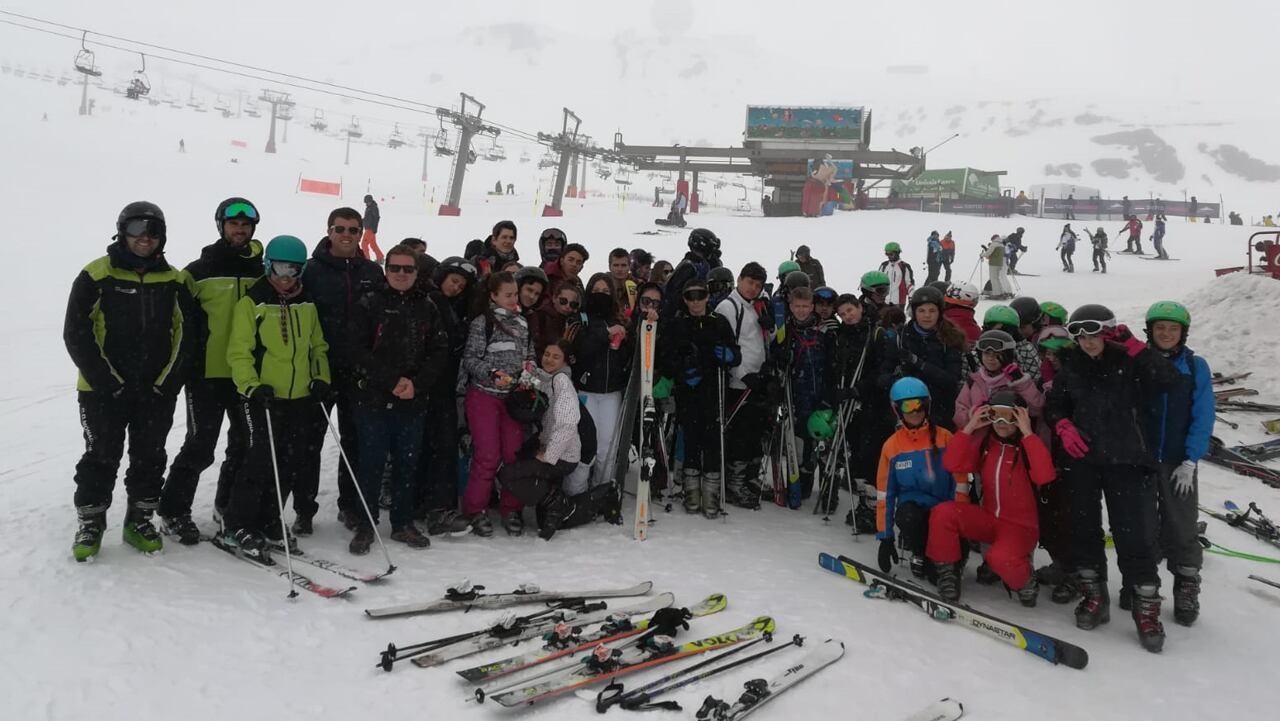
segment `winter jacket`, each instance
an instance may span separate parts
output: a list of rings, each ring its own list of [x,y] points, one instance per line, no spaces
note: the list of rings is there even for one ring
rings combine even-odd
[[[982,507],[995,518],[1031,529],[1038,529],[1038,498],[1034,488],[1055,480],[1056,472],[1049,450],[1035,434],[1009,442],[999,438],[991,431],[982,431],[972,436],[962,431],[952,438],[942,459],[945,469],[957,475],[976,473],[983,479]]]
[[[719,261],[712,263],[705,259],[699,254],[689,250],[682,260],[674,269],[665,286],[663,303],[661,309],[660,316],[661,320],[668,320],[676,315],[676,313],[685,310],[682,294],[683,288],[690,280],[695,279],[705,281],[711,269],[721,266]]]
[[[657,376],[672,378],[676,383],[677,390],[687,386],[683,383],[684,371],[691,368],[698,369],[703,375],[714,374],[721,366],[728,370],[740,363],[741,353],[733,337],[732,329],[725,318],[716,314],[692,316],[682,312],[670,321],[658,323]],[[734,358],[724,367],[715,357],[714,350],[716,346],[723,346],[729,349]]]
[[[549,376],[541,370],[535,372],[542,381],[542,390],[547,393],[549,405],[542,418],[539,442],[543,450],[545,462],[553,465],[561,461],[578,464],[583,446],[579,434],[579,425],[581,418],[579,397],[570,376],[569,365]]]
[[[797,258],[795,262],[800,266],[800,270],[809,276],[811,287],[816,288],[826,285],[825,273],[821,262],[811,256],[808,260],[802,261]]]
[[[1031,377],[1024,373],[1018,381],[1012,381],[1003,373],[991,375],[983,368],[971,374],[961,389],[957,399],[953,419],[957,428],[963,428],[968,422],[974,409],[984,406],[996,391],[1003,389],[1011,389],[1026,401],[1029,414],[1035,419],[1042,415],[1045,401],[1043,393]]]
[[[937,331],[923,331],[913,321],[909,321],[900,332],[886,332],[884,347],[884,355],[880,372],[880,385],[887,389],[898,377],[909,376],[917,377],[925,383],[930,392],[930,416],[935,423],[945,427],[951,424],[955,413],[955,402],[960,389],[963,362],[961,349],[944,345]],[[908,354],[916,356],[916,362],[912,363]]]
[[[909,263],[901,260],[895,261],[886,260],[880,264],[879,270],[887,275],[890,281],[889,291],[886,296],[886,305],[894,305],[907,306],[914,287],[914,278],[913,271]]]
[[[365,205],[365,211],[362,221],[362,228],[376,234],[380,223],[380,212],[379,207],[376,202],[372,202]]]
[[[1102,250],[1104,251],[1108,249],[1108,238],[1104,230],[1100,226],[1090,238],[1094,250]]]
[[[626,385],[631,361],[635,353],[634,335],[628,335],[615,350],[610,345],[609,326],[614,325],[613,320],[590,314],[585,324],[578,332],[573,342],[574,355],[573,380],[580,390],[593,393],[611,393],[623,390]]]
[[[734,333],[742,358],[740,363],[730,370],[730,388],[745,389],[747,385],[741,380],[748,374],[757,373],[763,368],[767,358],[767,344],[769,340],[764,333],[755,304],[746,301],[735,288],[729,296],[715,307],[715,313],[727,320]]]
[[[832,374],[833,388],[848,386],[856,388],[865,405],[876,389],[880,365],[881,339],[884,333],[865,315],[860,323],[853,325],[841,324],[830,332],[833,367]]]
[[[1152,240],[1161,240],[1164,238],[1166,230],[1166,225],[1165,221],[1156,219],[1155,224],[1155,229],[1152,236]]]
[[[1005,245],[998,239],[992,241],[982,253],[982,257],[987,259],[989,267],[994,268],[999,268],[1005,266]]]
[[[349,329],[351,354],[356,377],[358,403],[372,407],[422,410],[426,408],[431,390],[448,365],[450,346],[445,324],[435,303],[423,292],[415,287],[403,293],[389,287],[363,297],[353,309]],[[399,399],[391,393],[402,377],[413,381],[414,398],[410,400]]]
[[[1073,232],[1064,230],[1060,237],[1060,241],[1056,248],[1058,250],[1066,250],[1068,254],[1074,253],[1077,240],[1077,235]]]
[[[954,261],[955,257],[955,242],[949,233],[940,240],[942,251],[939,258],[941,262],[946,263]]]
[[[470,327],[465,320],[467,293],[451,299],[447,297],[431,283],[426,286],[428,295],[435,305],[448,339],[448,353],[445,365],[437,376],[435,386],[428,394],[437,396],[436,401],[454,393],[462,357]]]
[[[953,305],[947,305],[942,316],[953,323],[965,334],[968,344],[973,345],[983,332],[975,317],[975,308]]]
[[[539,359],[546,347],[564,336],[569,323],[583,323],[583,316],[580,311],[576,311],[569,315],[562,315],[554,303],[547,303],[535,311],[528,319],[531,336],[533,340],[535,357]]]
[[[1053,429],[1061,419],[1070,419],[1090,448],[1080,461],[1097,465],[1132,465],[1152,467],[1156,459],[1143,431],[1145,408],[1142,393],[1166,389],[1178,380],[1179,372],[1168,360],[1148,347],[1132,358],[1120,345],[1108,343],[1098,358],[1091,358],[1077,347],[1059,352],[1061,366],[1046,400],[1046,420]]]
[[[1015,354],[1020,369],[1024,374],[1029,375],[1038,386],[1041,382],[1041,359],[1036,349],[1036,345],[1014,333],[1014,337],[1018,338],[1015,349]]]
[[[558,260],[546,262],[542,267],[548,278],[549,286],[548,292],[544,294],[546,298],[553,300],[558,294],[560,290],[567,284],[571,283],[582,289],[583,285],[581,278],[569,278],[565,273]]]
[[[941,263],[942,245],[937,233],[933,233],[927,238],[926,257],[926,261],[930,263]]]
[[[270,385],[279,399],[296,399],[310,397],[310,383],[315,380],[331,383],[327,343],[315,304],[304,286],[291,298],[282,297],[265,277],[255,283],[235,306],[227,352],[227,358],[237,390],[248,397],[258,385]]]
[[[527,322],[520,314],[501,307],[491,306],[492,320],[484,313],[471,321],[462,361],[459,382],[460,392],[472,385],[491,395],[505,397],[512,386],[498,388],[493,371],[502,371],[514,379],[519,377],[526,362],[532,362],[532,346]]]
[[[64,342],[71,358],[79,370],[78,391],[102,390],[111,393],[122,386],[150,392],[152,388],[174,397],[199,363],[203,340],[204,315],[192,294],[193,285],[186,271],[172,268],[163,257],[162,247],[150,258],[140,258],[129,251],[120,240],[109,246],[106,255],[88,264],[75,278],[69,295],[64,322]]]
[[[259,241],[251,239],[242,248],[234,248],[224,238],[202,248],[200,258],[188,265],[185,269],[194,282],[194,296],[205,314],[207,331],[203,367],[203,378],[231,378],[231,370],[226,359],[227,342],[230,332],[233,309],[238,301],[264,273],[263,247]]]
[[[514,246],[509,254],[503,254],[494,247],[491,237],[482,242],[478,252],[468,253],[465,257],[477,267],[478,278],[483,278],[494,272],[500,270],[502,266],[510,262],[519,262],[519,255]]]
[[[1161,463],[1178,464],[1184,460],[1199,461],[1207,454],[1215,420],[1215,397],[1213,392],[1211,370],[1206,361],[1184,346],[1169,359],[1180,374],[1173,385],[1164,390],[1153,389],[1146,394],[1146,438],[1155,455],[1155,459]]]
[[[947,430],[928,423],[919,428],[898,428],[882,446],[877,474],[877,539],[894,538],[893,517],[897,504],[910,501],[929,509],[944,501],[969,502],[969,482],[965,474],[947,472],[943,459],[944,452],[952,440],[952,434]]]
[[[335,372],[348,370],[351,366],[347,327],[352,308],[365,295],[386,287],[385,276],[378,265],[358,254],[350,258],[339,258],[332,255],[330,241],[325,237],[313,251],[311,262],[307,263],[302,276],[303,284],[319,315],[325,337],[330,345],[329,358]]]
[[[791,402],[793,417],[797,419],[797,428],[808,419],[809,415],[822,406],[834,407],[839,400],[835,397],[833,338],[822,331],[816,316],[811,316],[804,323],[791,318],[786,324],[786,332],[782,342],[775,342],[771,350],[776,364],[786,375],[790,382]]]

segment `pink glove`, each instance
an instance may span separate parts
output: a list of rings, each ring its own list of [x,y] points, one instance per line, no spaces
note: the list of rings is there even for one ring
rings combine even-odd
[[[1090,448],[1085,442],[1078,430],[1070,419],[1063,418],[1055,424],[1055,430],[1062,442],[1064,449],[1069,456],[1076,459],[1084,458]]]
[[[1002,374],[1007,377],[1010,381],[1015,382],[1019,381],[1024,376],[1018,364],[1015,362],[1007,365],[1002,369]]]
[[[1126,325],[1122,324],[1117,326],[1103,337],[1106,340],[1115,343],[1123,347],[1130,357],[1134,357],[1147,347],[1145,343],[1134,337]]]

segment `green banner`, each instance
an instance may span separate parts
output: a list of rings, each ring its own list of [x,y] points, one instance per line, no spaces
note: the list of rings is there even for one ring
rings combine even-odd
[[[941,194],[964,198],[987,199],[998,197],[999,193],[998,176],[984,173],[968,168],[926,170],[915,178],[907,181],[894,181],[890,187],[898,192],[899,197],[929,197]]]

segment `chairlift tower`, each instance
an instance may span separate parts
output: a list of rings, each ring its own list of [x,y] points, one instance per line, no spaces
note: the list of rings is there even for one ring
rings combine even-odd
[[[568,175],[571,197],[581,197],[578,186],[578,158],[582,157],[584,166],[583,174],[585,178],[587,159],[599,158],[606,162],[629,162],[624,158],[613,151],[593,145],[590,137],[579,135],[581,121],[575,113],[567,108],[563,108],[562,128],[559,134],[537,133],[539,143],[549,146],[551,152],[558,153],[560,157],[552,192],[551,202],[543,208],[543,217],[559,217],[563,215],[562,204],[565,193],[565,182]]]
[[[275,137],[276,133],[276,122],[278,118],[282,118],[286,121],[292,117],[292,109],[296,103],[290,99],[290,94],[286,92],[264,89],[258,100],[270,104],[272,108],[269,135],[265,150],[266,153],[272,154],[276,153]]]
[[[497,128],[483,123],[481,117],[486,105],[465,93],[460,93],[461,101],[459,111],[437,108],[437,114],[442,121],[448,121],[459,128],[459,143],[451,176],[449,194],[446,204],[440,206],[439,215],[455,216],[460,215],[460,198],[468,161],[472,139],[477,135],[496,137],[502,132]],[[474,109],[474,113],[468,113],[468,104]]]

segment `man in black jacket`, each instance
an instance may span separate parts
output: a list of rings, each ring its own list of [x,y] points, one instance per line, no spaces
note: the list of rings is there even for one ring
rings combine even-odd
[[[390,458],[392,539],[420,549],[429,546],[429,541],[413,524],[413,480],[419,461],[429,391],[448,364],[449,340],[438,308],[417,284],[416,255],[406,246],[398,246],[387,252],[387,288],[366,295],[353,307],[350,323],[350,347],[356,382],[356,418],[359,428],[360,483],[366,500],[377,497],[385,463]],[[376,525],[379,513],[378,504],[370,504],[371,519],[362,520],[348,548],[355,555],[368,554],[374,533],[369,521]]]
[[[79,372],[78,400],[86,450],[77,464],[75,502],[80,525],[72,548],[75,559],[83,563],[98,554],[127,435],[130,463],[124,479],[129,505],[123,527],[124,542],[147,554],[161,550],[164,542],[150,521],[159,502],[166,459],[165,441],[172,424],[177,397],[201,348],[202,312],[190,293],[190,279],[185,271],[172,268],[164,258],[166,227],[163,212],[151,202],[133,202],[118,215],[115,238],[106,255],[88,264],[73,281],[64,322],[64,343]]]
[[[360,214],[352,208],[344,207],[330,212],[327,225],[328,235],[318,244],[305,268],[302,280],[315,304],[329,349],[328,355],[333,382],[334,397],[321,399],[328,412],[336,405],[342,448],[353,466],[359,468],[357,431],[354,419],[353,396],[355,381],[350,355],[347,325],[352,308],[364,295],[385,288],[386,281],[378,265],[360,255],[358,243],[363,223]],[[353,530],[364,515],[346,464],[340,462],[338,469],[338,519]],[[300,536],[311,535],[312,519],[299,516],[294,525],[294,533]]]
[[[362,257],[368,258],[371,250],[375,255],[374,260],[380,264],[383,260],[383,254],[377,243],[376,237],[380,221],[380,211],[378,205],[371,195],[367,194],[364,196],[365,212],[363,219],[363,234],[360,248]]]

